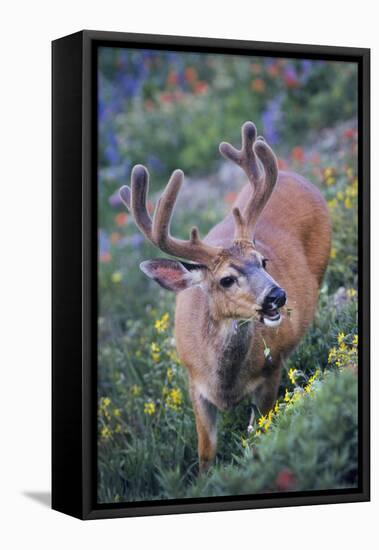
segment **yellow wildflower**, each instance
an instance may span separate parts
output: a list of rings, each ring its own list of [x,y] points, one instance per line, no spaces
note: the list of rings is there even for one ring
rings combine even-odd
[[[154,414],[156,410],[155,404],[152,402],[145,402],[144,407],[144,413],[150,416],[154,415]]]
[[[288,376],[292,384],[296,385],[296,376],[297,372],[296,369],[292,368],[291,367],[288,373]]]
[[[104,407],[108,407],[109,406],[111,402],[110,398],[106,397],[102,399],[102,403]]]
[[[117,408],[115,408],[113,412],[114,416],[116,417],[120,417],[121,415],[121,409]]]
[[[347,293],[348,298],[352,299],[352,298],[356,297],[357,293],[356,289],[352,288],[351,288],[347,290],[346,295]]]
[[[332,259],[336,258],[337,252],[336,248],[334,247],[332,247],[330,253],[330,258]]]
[[[286,390],[284,398],[284,401],[288,403],[291,401],[290,392],[289,394],[287,387]]]
[[[140,395],[142,390],[140,386],[136,384],[134,384],[131,388],[131,392],[132,396],[137,397]]]
[[[169,382],[172,382],[173,376],[173,372],[172,368],[168,368],[166,372],[167,378]]]
[[[340,344],[344,341],[345,337],[345,334],[343,332],[339,332],[341,333],[338,333],[337,340],[338,344]]]
[[[108,439],[112,434],[112,432],[108,426],[103,426],[100,432],[101,437],[104,439]]]
[[[347,197],[344,202],[344,205],[346,209],[351,209],[352,207],[352,202],[350,198],[348,197]]]
[[[150,348],[151,346],[151,353],[152,359],[156,362],[158,362],[160,359],[160,348],[157,343],[153,342],[152,341]]]
[[[161,333],[166,331],[168,327],[169,323],[169,314],[167,313],[165,313],[161,318],[156,320],[154,325],[157,332]]]
[[[328,186],[333,185],[336,181],[335,177],[331,176],[330,176],[326,178],[325,182]]]
[[[178,388],[173,388],[167,392],[165,399],[167,406],[172,409],[177,411],[179,410],[182,403],[183,398],[181,390]]]
[[[111,276],[111,280],[112,282],[117,284],[117,283],[121,282],[122,278],[122,273],[119,271],[115,271]]]
[[[352,346],[358,346],[358,336],[356,333],[353,338],[352,344],[354,345]]]
[[[332,211],[338,206],[338,202],[336,198],[335,198],[328,200],[327,203],[330,210]]]

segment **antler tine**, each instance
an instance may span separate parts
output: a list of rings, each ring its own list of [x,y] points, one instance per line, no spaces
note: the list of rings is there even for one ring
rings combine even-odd
[[[181,170],[175,170],[159,200],[153,218],[153,226],[152,233],[155,244],[163,251],[172,255],[202,263],[206,265],[210,264],[215,257],[221,250],[215,247],[210,246],[201,241],[197,227],[192,228],[190,234],[190,240],[187,241],[175,238],[170,235],[170,224],[175,203],[183,181],[184,175]]]
[[[222,142],[219,147],[220,153],[226,158],[236,163],[243,169],[251,183],[254,184],[261,176],[253,146],[256,140],[257,132],[255,125],[249,121],[244,123],[241,129],[242,141],[242,145],[241,150],[236,149],[230,144],[226,142]]]
[[[262,136],[257,136],[256,126],[251,122],[245,122],[242,127],[242,146],[240,151],[228,143],[222,142],[219,148],[222,155],[236,163],[243,169],[249,180],[252,186],[253,191],[242,213],[238,207],[233,209],[233,214],[236,226],[235,239],[252,239],[254,230],[259,216],[270,197],[276,183],[278,171],[276,158],[272,150],[267,144]]]
[[[174,238],[170,234],[170,222],[178,194],[183,181],[184,173],[180,170],[175,170],[158,202],[152,220],[147,210],[146,202],[149,184],[149,173],[143,165],[137,165],[132,169],[131,180],[131,189],[127,186],[123,186],[119,191],[121,199],[131,212],[139,229],[153,244],[168,254],[207,265],[211,263],[221,250],[217,247],[213,247],[200,240],[198,229],[193,227],[190,233],[190,240],[186,241]]]
[[[146,168],[142,165],[135,165],[131,174],[131,189],[127,186],[122,186],[119,192],[121,199],[131,212],[137,225],[143,234],[155,245],[152,233],[152,221],[147,209],[146,202],[149,185],[149,174]]]

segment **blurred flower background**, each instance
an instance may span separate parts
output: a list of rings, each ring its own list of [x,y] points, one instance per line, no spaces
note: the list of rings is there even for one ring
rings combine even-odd
[[[289,490],[303,490],[354,486],[357,482],[356,434],[357,304],[357,65],[343,62],[111,48],[99,48],[98,69],[98,124],[99,313],[98,500],[106,502]],[[320,188],[327,201],[333,223],[333,241],[329,267],[321,290],[319,308],[313,326],[287,364],[276,406],[268,416],[257,420],[253,433],[246,434],[250,403],[246,403],[220,417],[220,442],[217,464],[204,479],[197,478],[196,431],[188,397],[186,375],[176,356],[173,329],[174,297],[147,279],[137,267],[142,260],[163,255],[144,240],[118,197],[118,188],[129,181],[132,166],[141,162],[150,170],[150,210],[174,168],[183,168],[186,178],[173,220],[173,234],[185,238],[194,222],[204,235],[228,210],[245,180],[237,167],[219,158],[218,145],[223,139],[239,146],[241,123],[251,119],[278,155],[280,168],[299,172]]]

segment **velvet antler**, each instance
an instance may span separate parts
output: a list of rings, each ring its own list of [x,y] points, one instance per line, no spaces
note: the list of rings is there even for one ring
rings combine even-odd
[[[124,185],[120,190],[120,197],[131,212],[139,229],[152,243],[163,251],[173,256],[197,262],[206,265],[210,265],[221,249],[206,244],[200,239],[197,227],[191,229],[189,241],[178,239],[170,235],[170,223],[176,201],[184,176],[182,170],[175,170],[171,176],[169,181],[156,206],[152,220],[147,210],[146,204],[149,182],[149,173],[143,165],[137,165],[132,169],[131,180],[131,189]]]
[[[234,162],[241,167],[247,176],[252,186],[252,193],[242,213],[237,206],[232,210],[236,226],[235,239],[252,239],[258,219],[273,191],[277,180],[278,170],[276,157],[272,150],[262,137],[256,137],[257,133],[255,125],[251,122],[245,122],[242,127],[242,146],[240,150],[236,149],[230,143],[222,142],[219,147],[220,153],[226,158]]]

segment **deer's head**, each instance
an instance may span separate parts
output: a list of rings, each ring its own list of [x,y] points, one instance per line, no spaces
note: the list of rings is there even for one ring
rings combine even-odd
[[[281,322],[280,308],[286,303],[286,296],[284,291],[265,269],[267,260],[254,245],[254,233],[259,216],[267,203],[276,184],[278,171],[276,157],[264,139],[256,136],[256,129],[253,123],[247,121],[242,128],[242,147],[239,151],[224,141],[220,146],[221,154],[236,163],[244,170],[252,186],[252,192],[242,212],[237,206],[232,210],[235,226],[234,239],[227,248],[215,246],[201,240],[196,226],[191,229],[189,240],[180,240],[170,235],[170,223],[177,196],[183,181],[183,172],[179,169],[174,171],[156,206],[152,220],[147,210],[146,203],[150,175],[144,166],[138,165],[133,168],[131,179],[131,189],[125,186],[120,189],[120,196],[133,215],[137,225],[144,235],[157,247],[168,254],[187,261],[164,259],[155,259],[142,262],[140,267],[144,273],[168,290],[179,292],[194,286],[200,286],[208,297],[211,316],[216,319],[241,319],[254,318],[259,319],[268,326],[276,326]]]

